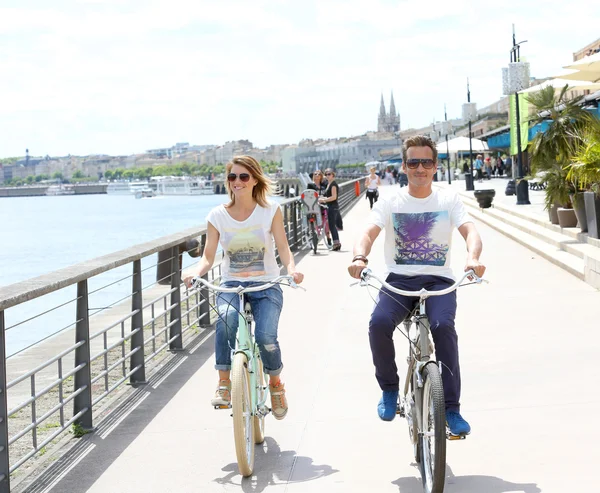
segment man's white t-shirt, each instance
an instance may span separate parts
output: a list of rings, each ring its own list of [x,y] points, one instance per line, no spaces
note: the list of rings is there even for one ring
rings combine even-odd
[[[453,228],[457,228],[470,220],[457,194],[451,191],[434,189],[428,197],[423,199],[412,197],[406,187],[399,190],[393,197],[381,198],[374,206],[369,217],[369,222],[385,230],[384,257],[388,272],[409,276],[424,275],[433,275],[454,279],[450,264],[450,254]]]
[[[231,217],[223,204],[215,208],[207,215],[207,221],[216,228],[220,235],[219,241],[225,254],[222,266],[222,275],[223,281],[231,281],[231,280],[260,282],[270,280],[280,275],[280,270],[275,257],[275,247],[271,228],[274,216],[279,208],[279,204],[268,202],[266,207],[256,206],[251,215],[244,221],[237,221]]]

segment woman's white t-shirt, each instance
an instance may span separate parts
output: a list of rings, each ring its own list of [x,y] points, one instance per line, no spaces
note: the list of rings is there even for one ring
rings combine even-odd
[[[450,264],[451,243],[453,228],[457,228],[470,220],[457,194],[450,191],[434,189],[428,197],[423,199],[411,197],[407,187],[402,189],[391,198],[382,198],[374,205],[368,222],[385,230],[384,257],[388,272],[409,276],[432,275],[454,279]]]
[[[216,228],[220,236],[219,241],[225,253],[222,268],[222,275],[223,281],[239,280],[244,281],[263,281],[270,280],[280,275],[280,270],[275,257],[275,246],[271,228],[274,216],[279,207],[277,203],[267,202],[267,207],[256,206],[251,215],[245,221],[237,221],[231,217],[223,204],[215,208],[207,215],[207,221]]]
[[[376,178],[371,178],[370,174],[366,177],[371,181],[369,181],[368,190],[377,190],[377,189],[379,185],[379,177],[377,176],[374,177]]]

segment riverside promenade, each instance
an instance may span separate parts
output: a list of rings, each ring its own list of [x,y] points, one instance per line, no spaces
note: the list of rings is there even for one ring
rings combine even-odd
[[[120,406],[115,415],[99,423],[95,433],[87,435],[25,490],[31,493],[62,493],[325,492],[421,493],[420,475],[415,465],[405,420],[379,421],[375,411],[380,394],[371,360],[366,330],[376,291],[352,286],[346,268],[352,257],[352,243],[363,226],[369,211],[367,200],[360,200],[345,217],[341,251],[304,256],[297,266],[305,275],[305,291],[287,290],[279,329],[290,410],[282,422],[267,417],[265,444],[257,447],[254,477],[242,479],[237,472],[230,412],[214,410],[208,405],[216,384],[212,331],[177,356],[170,374],[136,390],[128,405]],[[462,410],[474,430],[466,441],[448,442],[446,493],[558,493],[596,490],[597,444],[600,440],[600,396],[596,386],[600,373],[596,360],[600,345],[597,320],[600,291],[479,221],[474,220],[484,240],[483,260],[490,284],[460,288],[457,319],[463,383]],[[456,232],[452,248],[452,263],[456,272],[462,272],[465,256],[464,240]],[[369,265],[377,273],[383,270],[383,238],[376,241]],[[396,337],[398,367],[404,371],[407,346],[399,333]],[[397,191],[397,185],[382,187],[382,197]]]

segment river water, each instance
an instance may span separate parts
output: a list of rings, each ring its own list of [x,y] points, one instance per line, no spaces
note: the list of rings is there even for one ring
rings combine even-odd
[[[189,228],[203,225],[207,214],[213,207],[226,201],[227,195],[185,196],[164,196],[138,200],[128,195],[84,195],[78,196],[30,197],[0,199],[0,285],[4,286],[31,278]],[[10,329],[7,333],[7,354],[12,354],[74,322],[75,304],[70,303],[64,307]],[[115,281],[115,285],[90,295],[90,309],[105,306],[131,293],[131,266],[124,266],[91,279],[89,283],[90,291]],[[55,292],[6,311],[6,326],[10,327],[37,314],[75,298],[76,290],[72,287]],[[142,262],[144,287],[155,281],[155,255]],[[184,267],[197,260],[184,255]]]

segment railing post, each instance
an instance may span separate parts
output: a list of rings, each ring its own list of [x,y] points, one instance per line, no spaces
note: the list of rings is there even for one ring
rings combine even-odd
[[[211,325],[210,320],[210,310],[209,301],[210,291],[204,285],[199,292],[201,304],[198,308],[198,325],[206,327]],[[203,253],[206,241],[206,234],[203,234],[201,238],[201,249]],[[209,281],[207,272],[203,277],[206,281]]]
[[[6,349],[4,311],[0,311],[0,404],[0,493],[10,493],[10,478],[9,447],[7,395],[6,360]]]
[[[292,220],[293,236],[294,240],[292,249],[290,250],[294,251],[298,249],[298,231],[297,229],[298,225],[297,214],[298,206],[297,208],[298,202],[296,201],[292,203],[291,214],[292,212]]]
[[[142,278],[141,265],[141,260],[135,260],[133,264],[132,289],[132,312],[138,311],[131,317],[131,330],[140,329],[130,338],[130,347],[132,351],[137,348],[139,348],[130,358],[130,371],[139,366],[139,369],[130,375],[130,385],[138,385],[147,383],[145,376],[145,358],[144,335],[143,310]]]
[[[87,279],[77,283],[76,322],[76,343],[82,342],[84,343],[75,349],[75,368],[83,364],[83,368],[76,372],[74,376],[74,390],[83,389],[74,399],[74,415],[85,410],[87,411],[75,421],[85,430],[93,430],[92,403],[92,395],[91,372],[89,328],[88,293]]]
[[[177,245],[171,249],[171,289],[175,289],[171,294],[170,303],[173,307],[170,311],[170,321],[171,325],[169,330],[170,350],[175,351],[183,349],[181,314],[181,301],[180,288],[181,282],[179,264],[179,249]],[[179,336],[174,339],[173,338],[177,335]]]

